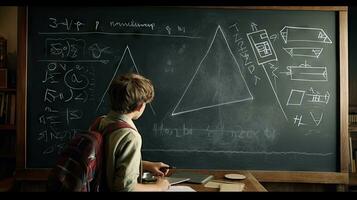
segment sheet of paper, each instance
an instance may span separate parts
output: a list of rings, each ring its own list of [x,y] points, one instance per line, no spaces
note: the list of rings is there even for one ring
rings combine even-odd
[[[166,191],[169,192],[195,192],[195,190],[189,186],[170,186],[168,190]]]
[[[203,186],[205,187],[212,188],[216,188],[221,190],[219,191],[243,191],[245,184],[243,183],[237,183],[225,181],[215,180],[211,181],[210,181]]]
[[[234,184],[238,182],[229,181],[217,180],[212,180],[208,182],[204,185],[204,187],[213,188],[220,188],[220,185],[225,183],[226,184]]]
[[[210,181],[204,185],[204,187],[213,188],[220,188],[220,184],[222,184],[222,183],[211,181]]]
[[[244,183],[243,183],[227,184],[223,183],[221,184],[220,185],[220,192],[239,192],[243,191],[244,187]]]

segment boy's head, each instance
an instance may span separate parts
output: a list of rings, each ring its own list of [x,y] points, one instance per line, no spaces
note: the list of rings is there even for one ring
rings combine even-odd
[[[146,103],[150,103],[154,97],[154,88],[150,80],[140,75],[132,73],[122,75],[115,78],[112,82],[109,88],[108,92],[110,99],[111,109],[117,112],[122,114],[126,114],[131,113],[135,111],[138,111],[142,113]]]

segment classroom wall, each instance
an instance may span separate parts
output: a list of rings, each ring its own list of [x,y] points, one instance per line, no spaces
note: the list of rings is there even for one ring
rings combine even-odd
[[[9,55],[8,56],[8,68],[11,70],[15,70],[17,62],[16,58],[17,54],[17,7],[15,6],[0,6],[0,35],[1,35],[7,39],[7,50]]]
[[[353,106],[357,106],[357,57],[356,59],[357,51],[357,37],[355,37],[357,34],[357,6],[353,6],[349,7],[349,19],[348,17],[349,25],[348,39],[349,41],[349,103],[350,107]]]

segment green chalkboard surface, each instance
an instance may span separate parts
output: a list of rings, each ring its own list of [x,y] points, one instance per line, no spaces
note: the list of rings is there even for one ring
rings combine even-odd
[[[28,7],[27,129],[27,168],[47,168],[53,166],[56,157],[73,135],[80,130],[86,129],[96,116],[108,113],[108,102],[106,92],[111,81],[116,75],[132,71],[144,75],[153,81],[156,95],[154,101],[146,107],[145,113],[136,123],[143,139],[142,153],[145,160],[162,161],[180,168],[217,169],[242,169],[334,172],[338,170],[339,162],[339,115],[338,88],[339,82],[337,17],[335,11],[310,11],[252,10],[220,8],[142,7]]]

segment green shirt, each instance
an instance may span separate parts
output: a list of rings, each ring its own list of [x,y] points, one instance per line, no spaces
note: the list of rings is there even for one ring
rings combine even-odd
[[[136,127],[132,120],[128,116],[117,113],[111,110],[106,117],[100,122],[99,130],[103,130],[107,125],[118,120],[122,120],[126,122],[135,129],[127,128],[123,128],[107,134],[104,139],[105,139],[107,145],[104,148],[104,152],[107,158],[106,162],[107,182],[108,186],[111,191],[132,191],[135,183],[141,182],[142,165],[141,160],[141,153],[142,139],[140,134],[136,131]]]

